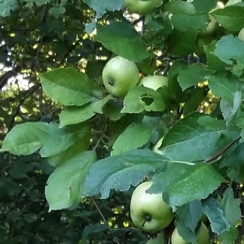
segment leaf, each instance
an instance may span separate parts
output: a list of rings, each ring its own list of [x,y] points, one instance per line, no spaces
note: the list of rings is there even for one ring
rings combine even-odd
[[[213,70],[218,70],[218,71],[222,70],[224,71],[226,66],[225,63],[218,58],[215,53],[215,47],[217,42],[215,40],[208,45],[204,46],[204,50],[205,52],[208,65],[208,69]]]
[[[112,100],[112,96],[108,96],[103,99],[87,104],[81,107],[67,107],[61,112],[60,117],[60,121],[61,127],[65,126],[66,125],[71,125],[81,123],[91,118],[98,113],[102,114],[103,112],[102,110],[106,103],[110,100]]]
[[[231,149],[230,149],[228,154],[221,161],[220,167],[222,168],[224,167],[228,167],[227,176],[233,181],[237,182],[242,183],[244,179],[244,143],[242,142],[238,144]]]
[[[67,128],[62,128],[60,129],[58,124],[52,123],[48,124],[43,122],[29,122],[27,123],[21,124],[14,127],[7,135],[4,141],[2,146],[1,151],[8,151],[16,155],[29,155],[35,152],[39,149],[41,150],[39,152],[42,157],[49,157],[60,153],[64,151],[75,143],[80,138],[80,134],[85,134],[90,131],[90,127],[85,125],[80,125],[75,128],[77,129]]]
[[[191,91],[190,96],[185,103],[183,109],[183,115],[186,116],[192,112],[196,111],[198,107],[204,99],[206,91],[205,89],[207,89],[204,87],[197,87]]]
[[[64,163],[55,169],[53,173],[49,176],[45,190],[46,198],[49,204],[49,211],[62,209],[69,208],[76,206],[84,196],[84,182],[89,169],[97,157],[93,151],[86,151],[75,156]]]
[[[130,24],[123,22],[114,22],[109,25],[97,25],[97,32],[96,41],[101,42],[104,47],[116,54],[123,57],[135,62],[138,62],[148,57],[148,54],[146,50],[146,46],[142,38]]]
[[[142,123],[134,123],[127,127],[124,132],[121,133],[115,142],[112,149],[113,149],[111,155],[116,155],[134,149],[144,146],[150,139],[151,135],[151,130],[149,127]],[[137,136],[140,135],[139,137]]]
[[[163,97],[158,92],[146,87],[142,86],[137,86],[129,90],[129,91],[123,101],[124,105],[123,109],[120,111],[123,113],[140,113],[144,111],[150,112],[153,111],[164,111],[166,107],[166,105]]]
[[[174,14],[171,19],[172,23],[175,28],[176,29],[183,32],[186,31],[197,30],[201,29],[204,30],[207,22],[208,22],[208,14],[206,13],[198,13],[200,14],[192,15]]]
[[[230,74],[222,73],[224,72],[220,72],[213,75],[210,75],[208,76],[209,86],[211,90],[214,95],[225,99],[229,104],[233,106],[234,101],[235,93],[241,89],[241,83],[236,76]]]
[[[202,164],[190,165],[170,162],[166,170],[160,173],[154,177],[155,184],[150,188],[149,192],[156,193],[163,192],[163,197],[166,202],[172,207],[177,207],[191,202],[195,200],[204,199],[218,187],[225,179],[214,169],[212,165],[206,164]]]
[[[107,224],[89,224],[91,225],[87,225],[84,229],[82,235],[82,242],[85,243],[89,243],[90,238],[88,237],[97,233],[100,233],[107,230],[109,228]]]
[[[40,75],[40,78],[43,89],[47,96],[64,105],[69,106],[81,106],[88,103],[96,100],[92,93],[94,86],[93,82],[90,82],[87,76],[76,69],[70,68],[62,68],[58,69],[44,73]]]
[[[66,149],[72,145],[73,145],[76,140],[77,136],[78,133],[73,132],[68,129],[69,128],[64,128],[60,129],[58,125],[59,124],[51,123],[47,125],[47,133],[48,133],[42,146],[39,152],[42,157],[48,157],[59,153]]]
[[[112,156],[98,161],[94,163],[90,169],[86,179],[84,187],[84,191],[86,196],[95,196],[101,193],[101,198],[105,199],[109,197],[110,190],[123,191],[127,191],[131,185],[136,186],[143,180],[145,176],[148,176],[165,168],[167,164],[168,160],[157,154],[156,154],[149,150],[143,149],[145,150],[137,149],[118,155]]]
[[[234,227],[239,223],[240,223],[241,219],[240,199],[235,199],[234,194],[234,193],[231,187],[229,187],[225,192],[224,194],[220,205],[223,210],[225,216],[231,226]]]
[[[228,231],[230,226],[228,223],[224,215],[223,210],[222,210],[219,202],[213,198],[209,198],[203,201],[203,211],[206,215],[208,218],[210,222],[211,228],[213,232],[218,234],[218,235],[226,231],[227,229]]]
[[[238,4],[226,6],[225,8],[216,10],[210,13],[214,16],[214,17],[220,24],[222,26],[226,29],[233,31],[237,31],[241,30],[244,26],[244,17],[243,13],[244,9],[244,4],[242,3],[238,3]],[[232,49],[235,47],[233,46],[230,48]]]
[[[167,44],[168,46],[168,52],[174,55],[184,56],[188,55],[194,51],[195,47],[195,43],[197,36],[197,31],[193,30],[189,31],[185,31],[173,30],[172,34],[169,36]]]
[[[244,49],[244,42],[237,37],[231,36],[233,35],[227,35],[229,36],[224,36],[218,41],[216,45],[215,54],[218,58],[226,63],[226,64],[231,65],[238,65],[238,63],[244,64],[244,55],[243,57]],[[234,63],[237,62],[237,64]]]
[[[192,162],[204,161],[216,154],[217,152],[232,141],[240,133],[236,130],[226,130],[224,121],[219,121],[207,115],[205,115],[195,112],[180,120],[171,128],[165,136],[159,149],[162,155],[166,156],[172,160],[178,160]]]
[[[6,196],[12,196],[10,197],[17,196],[20,192],[22,189],[23,191],[23,187],[18,184],[10,179],[6,177],[1,176],[0,179],[0,198],[6,198]]]
[[[217,3],[217,0],[204,0],[206,1],[198,0],[194,0],[192,3],[197,11],[200,12],[208,12],[216,7]]]
[[[89,7],[96,11],[96,14],[98,18],[102,17],[107,11],[111,11],[120,10],[122,7],[124,3],[124,1],[122,0],[116,0],[118,1],[110,0],[105,0],[107,1],[101,0],[82,0],[89,5]]]
[[[178,232],[183,238],[185,240],[189,242],[194,242],[196,241],[196,237],[195,230],[196,229],[200,219],[202,215],[202,206],[200,200],[196,200],[194,201],[177,208],[176,215],[177,216],[176,225]]]
[[[47,132],[47,128],[48,124],[41,122],[29,122],[23,124],[17,125],[8,133],[4,140],[2,144],[1,152],[8,151],[13,154],[18,155],[29,155],[35,152],[40,148],[41,148],[44,143],[48,133]]]
[[[18,6],[18,1],[16,0],[7,0],[9,1],[4,0],[0,0],[0,16],[2,17],[6,17],[10,15],[11,11],[15,10]]]
[[[206,75],[209,73],[204,70],[203,66],[195,63],[186,67],[187,68],[179,72],[178,79],[178,81],[183,91],[188,88],[192,86],[196,85],[200,82],[204,81],[206,79]]]
[[[193,4],[192,3],[184,2],[183,2],[179,0],[175,0],[175,1],[168,2],[165,7],[165,11],[166,10],[172,13],[177,14],[191,15],[195,15],[197,12]]]
[[[82,126],[74,135],[73,141],[72,142],[70,146],[65,149],[64,148],[55,154],[53,154],[47,157],[47,159],[48,163],[54,167],[56,167],[62,164],[67,161],[71,158],[75,156],[77,154],[87,150],[89,148],[90,144],[91,133],[91,129],[89,125],[82,125]]]

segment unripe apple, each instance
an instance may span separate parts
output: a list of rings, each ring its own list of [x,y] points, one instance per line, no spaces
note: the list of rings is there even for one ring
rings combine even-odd
[[[130,89],[137,85],[137,84],[139,80],[139,72],[137,67],[134,62],[131,61],[119,56],[116,56],[108,61],[105,66],[102,72],[102,77],[104,85],[108,92],[113,95],[119,97],[123,97],[127,94]]]
[[[163,86],[168,86],[168,79],[166,77],[158,75],[153,75],[155,76],[148,76],[144,77],[141,79],[140,84],[144,86],[145,87],[152,88],[150,89],[156,90]]]
[[[197,244],[209,244],[209,232],[207,228],[204,223],[201,222],[201,225],[198,231],[197,236]],[[177,228],[175,228],[172,234],[171,239],[171,244],[189,244],[189,242],[185,241],[179,234]]]
[[[170,224],[174,217],[173,213],[171,209],[164,201],[161,194],[150,194],[145,191],[150,188],[153,182],[149,181],[139,184],[141,185],[137,186],[132,195],[130,205],[130,212],[131,218],[133,222],[136,226],[142,230],[147,232],[154,233],[161,230],[165,228]]]
[[[243,41],[244,41],[244,28],[242,28],[238,34],[238,38]]]
[[[149,14],[155,8],[161,5],[163,1],[164,0],[126,0],[124,1],[125,5],[130,13],[134,13],[138,14],[143,15]]]

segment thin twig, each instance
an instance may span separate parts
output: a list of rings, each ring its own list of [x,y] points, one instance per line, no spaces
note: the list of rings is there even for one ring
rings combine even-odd
[[[214,161],[220,157],[230,148],[237,142],[241,139],[241,136],[239,136],[231,142],[218,152],[214,155],[204,161],[206,163],[208,163]]]

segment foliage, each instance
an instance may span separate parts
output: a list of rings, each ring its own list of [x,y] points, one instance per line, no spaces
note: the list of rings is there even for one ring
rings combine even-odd
[[[244,230],[243,219],[243,195],[244,163],[243,150],[244,42],[238,38],[238,33],[244,26],[243,16],[244,4],[241,0],[233,1],[199,0],[190,1],[176,0],[166,0],[151,13],[145,16],[129,14],[122,1],[60,0],[12,0],[7,3],[0,0],[0,23],[1,27],[0,60],[1,68],[0,87],[1,91],[0,126],[1,145],[0,154],[0,235],[4,243],[145,243],[149,236],[135,228],[129,217],[129,202],[133,188],[144,180],[152,179],[154,184],[149,191],[163,194],[163,198],[172,208],[175,214],[175,225],[184,239],[195,242],[196,237],[195,231],[203,213],[207,217],[207,224],[213,243],[226,243],[241,242]],[[124,99],[110,96],[102,84],[102,70],[108,60],[116,54],[136,63],[142,77],[155,74],[168,77],[168,85],[155,90],[138,85],[130,90]],[[169,238],[172,225],[164,238]]]

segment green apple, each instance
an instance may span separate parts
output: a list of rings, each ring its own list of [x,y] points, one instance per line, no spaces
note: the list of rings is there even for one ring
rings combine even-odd
[[[163,86],[168,86],[168,79],[166,77],[158,75],[153,75],[155,76],[148,76],[144,77],[141,79],[140,84],[144,86],[145,87],[152,88],[150,89],[156,90]]]
[[[209,244],[209,232],[207,228],[204,223],[201,222],[201,225],[198,231],[197,236],[197,244]],[[175,228],[172,234],[171,239],[171,244],[189,244],[189,242],[185,241],[179,234],[177,228]]]
[[[238,34],[238,38],[243,41],[244,41],[244,27],[243,30],[242,28]]]
[[[150,181],[139,184],[141,185],[137,186],[132,195],[130,205],[130,212],[131,218],[133,222],[136,226],[142,230],[147,232],[154,233],[161,230],[165,228],[173,221],[174,215],[170,207],[163,201],[162,194],[150,194],[145,191],[150,188],[153,183]]]
[[[119,56],[116,56],[108,61],[105,66],[102,72],[102,75],[103,83],[108,92],[113,95],[119,97],[123,97],[127,94],[130,89],[137,85],[137,84],[139,80],[139,72],[137,67],[134,62],[131,61]]]
[[[153,9],[161,5],[163,1],[164,0],[126,0],[124,1],[125,5],[130,13],[134,13],[142,15],[144,15],[148,14],[153,11]]]

